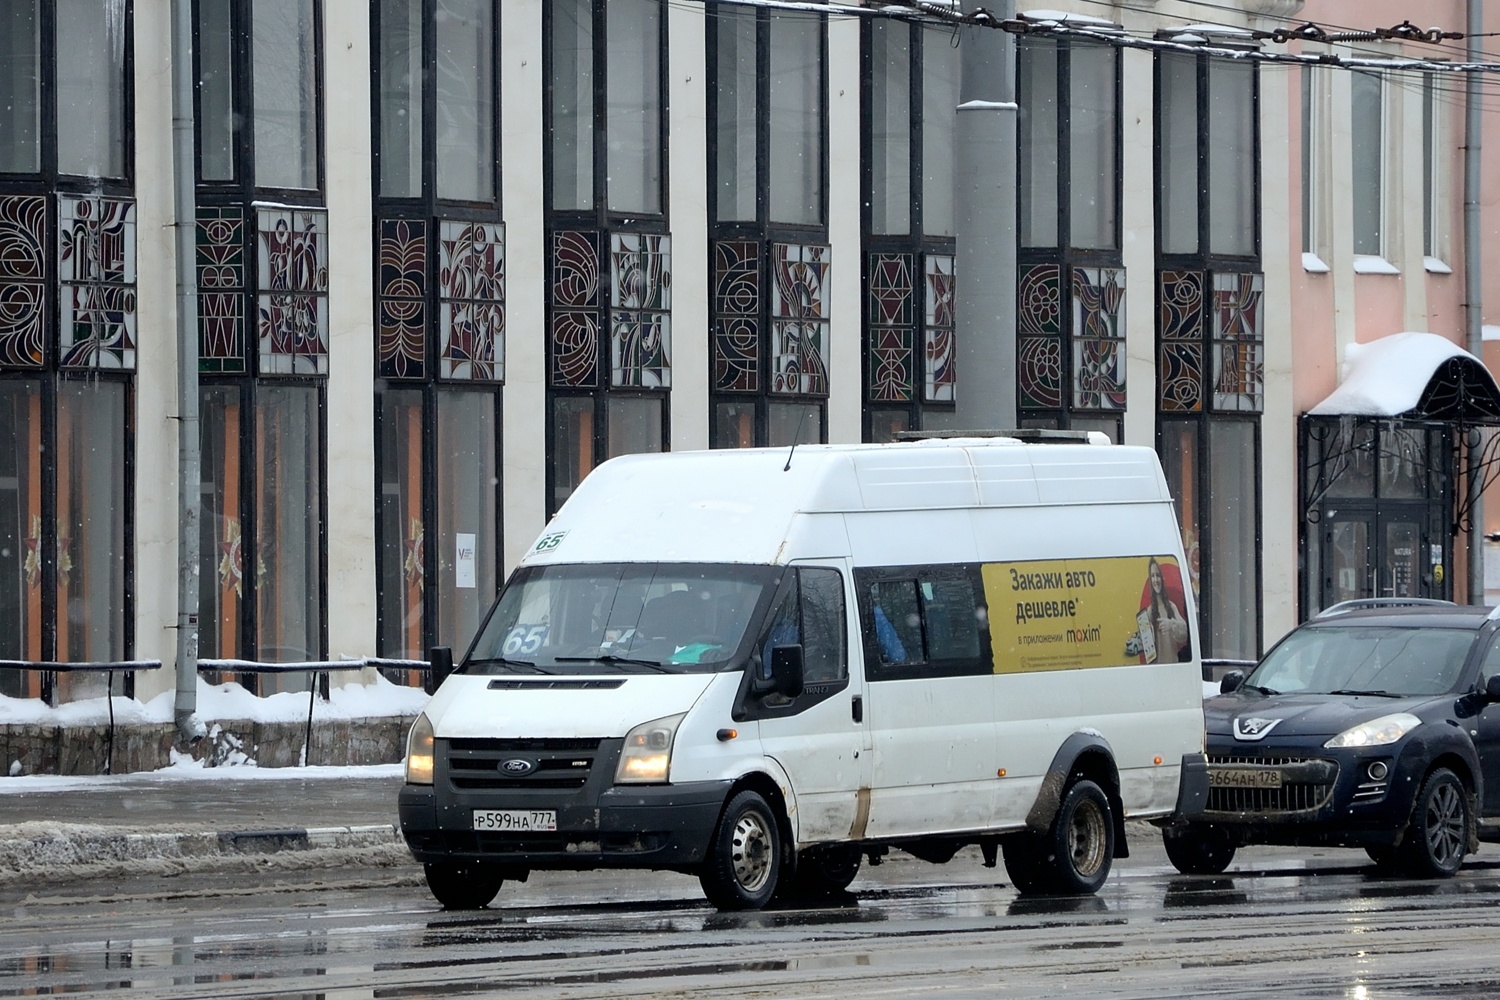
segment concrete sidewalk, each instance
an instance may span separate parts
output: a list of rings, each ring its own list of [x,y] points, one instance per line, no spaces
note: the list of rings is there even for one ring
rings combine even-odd
[[[13,881],[63,866],[272,853],[323,848],[399,847],[396,798],[403,781],[399,764],[364,768],[246,769],[222,768],[219,774],[162,772],[67,779],[0,779],[0,881]]]

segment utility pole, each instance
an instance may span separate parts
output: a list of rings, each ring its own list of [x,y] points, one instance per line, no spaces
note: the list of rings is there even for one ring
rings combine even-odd
[[[954,415],[959,429],[1001,429],[1017,427],[1016,372],[1016,151],[1015,46],[1012,34],[990,25],[964,25],[960,35],[961,73],[955,135],[956,313],[956,353],[958,384]],[[1004,0],[986,7],[997,20],[1014,17],[1015,0]],[[965,14],[981,10],[974,0],[964,0]]]
[[[200,514],[200,448],[198,366],[198,317],[196,293],[196,230],[194,129],[193,29],[191,0],[172,0],[173,155],[176,251],[178,418],[179,445],[178,596],[174,717],[180,746],[194,743],[204,735],[204,727],[196,714],[198,638]]]
[[[1466,347],[1477,359],[1483,360],[1480,207],[1481,185],[1481,80],[1479,72],[1465,72],[1464,222],[1464,261],[1466,312]],[[1483,438],[1480,431],[1472,429],[1465,442],[1467,461],[1467,491],[1470,503],[1467,561],[1468,603],[1485,604],[1483,488],[1482,452]],[[1472,63],[1482,61],[1482,0],[1467,0],[1467,58]]]

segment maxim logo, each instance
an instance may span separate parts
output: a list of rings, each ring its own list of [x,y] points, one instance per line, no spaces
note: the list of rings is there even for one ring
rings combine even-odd
[[[1234,732],[1236,739],[1243,741],[1259,741],[1271,732],[1282,720],[1278,719],[1257,718],[1238,718],[1234,720]]]
[[[504,760],[498,765],[498,769],[508,775],[520,776],[528,774],[536,769],[537,764],[531,760],[515,758]]]

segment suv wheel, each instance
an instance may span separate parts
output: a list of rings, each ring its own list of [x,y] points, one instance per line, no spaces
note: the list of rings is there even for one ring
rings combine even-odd
[[[1403,865],[1412,875],[1425,878],[1451,877],[1459,870],[1468,845],[1471,822],[1468,795],[1463,785],[1451,770],[1439,767],[1426,778],[1416,799],[1409,827],[1401,848]]]

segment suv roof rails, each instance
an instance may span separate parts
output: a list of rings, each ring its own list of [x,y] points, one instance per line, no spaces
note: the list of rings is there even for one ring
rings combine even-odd
[[[1337,603],[1323,610],[1313,617],[1319,619],[1357,610],[1377,608],[1404,607],[1457,607],[1456,603],[1448,600],[1410,597],[1375,597],[1348,600]]]

